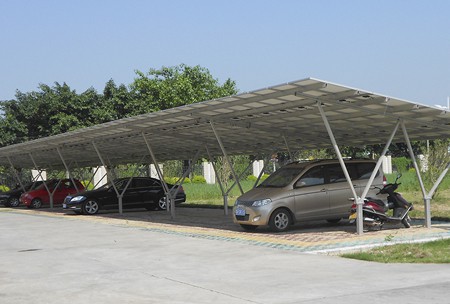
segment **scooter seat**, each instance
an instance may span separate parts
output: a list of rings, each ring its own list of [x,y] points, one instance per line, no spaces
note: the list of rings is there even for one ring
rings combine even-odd
[[[386,207],[386,205],[384,201],[380,199],[377,199],[368,197],[367,200],[368,200],[375,203],[380,206],[382,207]]]

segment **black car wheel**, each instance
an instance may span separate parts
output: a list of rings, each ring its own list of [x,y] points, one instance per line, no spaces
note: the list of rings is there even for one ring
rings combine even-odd
[[[167,200],[165,196],[161,197],[158,201],[158,206],[157,206],[159,210],[167,210]]]
[[[16,197],[11,197],[8,201],[8,206],[11,207],[18,207],[20,203],[18,198]]]
[[[273,231],[278,232],[283,232],[287,230],[288,230],[289,226],[292,222],[291,215],[288,210],[284,209],[277,209],[271,216],[269,221],[269,225]]]
[[[37,198],[36,198],[32,200],[30,206],[30,208],[37,209],[41,208],[42,204],[42,203],[41,199]]]
[[[93,215],[97,213],[99,209],[99,207],[98,203],[94,200],[92,200],[88,199],[84,204],[83,202],[82,210],[84,214]]]

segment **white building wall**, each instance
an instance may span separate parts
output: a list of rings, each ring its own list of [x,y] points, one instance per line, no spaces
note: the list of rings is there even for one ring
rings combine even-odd
[[[262,160],[255,160],[253,163],[253,175],[257,177],[258,177],[261,172],[264,168],[264,161]]]
[[[108,183],[108,179],[106,175],[106,169],[104,166],[100,166],[97,171],[97,168],[93,168],[93,172],[95,172],[93,180],[93,184],[98,186],[95,188],[98,188]],[[103,175],[105,177],[102,179]]]
[[[154,164],[150,164],[150,177],[154,178],[159,179],[159,176],[155,165]],[[162,173],[163,173],[163,164],[159,164],[159,167]]]
[[[211,162],[203,162],[203,175],[205,179],[207,184],[215,184],[216,178],[215,172]]]
[[[39,175],[39,171],[37,170],[31,170],[33,180],[42,181],[47,179],[47,176],[46,171],[41,171],[41,175]]]
[[[391,174],[392,172],[392,159],[390,155],[386,156],[383,156],[382,159],[382,167],[383,173],[387,174]]]

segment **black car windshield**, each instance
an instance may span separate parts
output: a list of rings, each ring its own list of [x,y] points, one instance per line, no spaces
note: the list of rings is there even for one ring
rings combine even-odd
[[[278,170],[272,174],[257,187],[262,188],[268,188],[272,187],[276,188],[283,187],[287,186],[290,183],[303,171],[304,167],[283,167]]]

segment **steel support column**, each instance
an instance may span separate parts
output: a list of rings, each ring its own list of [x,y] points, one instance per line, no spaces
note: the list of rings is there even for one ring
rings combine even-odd
[[[114,178],[110,178],[111,182],[111,184],[116,193],[118,200],[119,210],[119,214],[123,214],[123,204],[122,199],[123,197],[119,192],[114,182]],[[107,176],[111,174],[97,146],[93,140],[92,144],[98,156],[100,161],[105,168]]]
[[[213,169],[215,173],[216,180],[217,180],[223,197],[224,207],[224,214],[227,215],[228,215],[228,196],[224,189],[222,182],[219,177],[218,172],[214,163],[214,159],[213,159],[207,146],[205,146],[208,156],[209,159],[213,167]]]
[[[26,189],[25,189],[23,184],[18,174],[17,173],[17,172],[9,156],[7,156],[8,162],[10,163],[11,169],[13,172],[13,174],[18,182],[22,190],[25,192]]]
[[[402,129],[408,149],[409,154],[412,160],[421,189],[423,196],[425,212],[425,225],[427,228],[431,228],[431,210],[430,212],[431,199],[428,195],[425,188],[420,172],[410,141],[409,136],[407,132],[406,127],[403,121],[401,121],[401,125]]]
[[[227,162],[229,166],[234,179],[236,180],[241,193],[242,194],[244,194],[244,192],[240,183],[239,182],[238,177],[235,171],[227,154],[223,144],[214,126],[214,125],[213,121],[210,121],[210,124],[213,131],[221,149],[226,161]]]
[[[338,159],[347,181],[350,187],[353,196],[357,205],[357,232],[359,235],[363,234],[363,216],[362,211],[363,199],[357,195],[356,191],[353,185],[351,178],[349,174],[342,156],[329,123],[322,106],[321,102],[317,102],[317,105],[323,120],[325,126],[331,141],[334,149],[337,155]]]
[[[381,154],[374,169],[364,190],[361,196],[364,199],[366,197],[369,190],[382,163],[382,157],[385,156],[388,150],[397,131],[400,124],[399,120],[396,125]]]
[[[175,202],[173,197],[172,199],[172,196],[167,184],[164,179],[163,173],[162,172],[157,161],[150,144],[147,139],[144,133],[142,131],[142,136],[147,147],[149,153],[151,157],[156,169],[162,185],[168,201],[166,205],[167,207],[167,212],[170,212],[172,220],[173,219],[175,218]]]
[[[60,158],[67,172],[68,172],[69,178],[73,184],[77,192],[79,192],[79,191],[78,187],[73,178],[69,168],[64,159],[59,147],[57,147],[57,151]]]
[[[48,187],[47,183],[48,182],[44,180],[41,173],[42,170],[38,169],[37,163],[35,161],[33,155],[32,157],[32,153],[29,153],[29,155],[32,161],[35,168],[38,172],[38,174],[43,181],[44,186],[46,189],[49,195],[50,202],[50,208],[53,209],[53,191],[52,193]]]
[[[284,135],[282,136],[286,146],[291,162],[293,162],[294,161],[293,156],[288,145],[288,143],[286,138]]]

